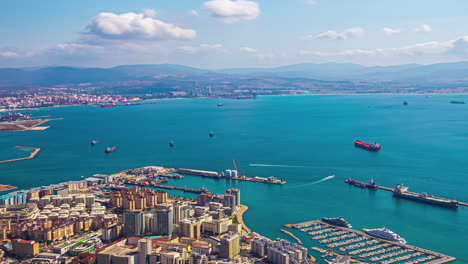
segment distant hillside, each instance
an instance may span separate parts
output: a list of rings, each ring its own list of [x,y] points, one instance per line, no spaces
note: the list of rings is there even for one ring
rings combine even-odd
[[[443,85],[445,83],[468,83],[468,62],[456,62],[427,65],[410,64],[393,66],[384,66],[368,67],[356,64],[342,63],[329,63],[319,64],[307,63],[268,68],[242,68],[211,70],[197,68],[173,64],[158,64],[124,65],[108,68],[84,68],[59,66],[49,67],[31,67],[20,69],[4,68],[0,70],[0,87],[47,86],[86,83],[105,83],[110,85],[124,81],[152,81],[166,77],[168,82],[180,82],[182,77],[194,81],[201,80],[205,78],[212,78],[221,82],[225,80],[240,78],[277,78],[293,80],[294,79],[305,79],[331,81],[348,81],[385,82],[426,85],[431,84]]]

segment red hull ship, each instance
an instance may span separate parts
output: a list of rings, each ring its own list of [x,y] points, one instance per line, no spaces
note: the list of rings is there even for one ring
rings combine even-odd
[[[109,153],[114,152],[117,150],[116,147],[111,147],[113,148],[108,147],[105,149],[105,153]]]
[[[118,105],[115,104],[101,104],[100,107],[114,107]]]
[[[356,140],[354,141],[355,147],[356,147],[371,151],[379,151],[381,148],[380,144],[375,143],[369,143],[358,140]]]
[[[364,188],[374,189],[378,188],[378,186],[375,182],[374,180],[369,181],[369,183],[365,183],[353,180],[354,179],[348,179],[344,181],[347,183],[353,185],[357,187]]]

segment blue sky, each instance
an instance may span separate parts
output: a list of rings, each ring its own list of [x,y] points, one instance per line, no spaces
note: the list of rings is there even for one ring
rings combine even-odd
[[[410,0],[359,0],[355,1],[321,0],[256,0],[179,0],[175,1],[161,0],[102,0],[94,1],[34,0],[0,1],[0,19],[0,67],[17,67],[47,65],[62,65],[106,67],[124,64],[157,63],[175,63],[204,68],[267,67],[298,63],[346,62],[367,65],[388,65],[412,63],[424,64],[465,60],[468,56],[468,1],[460,0]]]

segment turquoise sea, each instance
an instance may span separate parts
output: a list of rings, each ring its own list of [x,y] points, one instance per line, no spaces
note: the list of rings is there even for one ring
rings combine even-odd
[[[231,159],[235,159],[241,172],[249,176],[273,176],[287,180],[287,184],[283,186],[186,176],[183,180],[169,180],[168,184],[198,188],[204,186],[216,193],[222,193],[228,188],[235,187],[240,189],[242,202],[251,208],[245,215],[245,221],[253,230],[270,237],[288,237],[279,232],[283,224],[319,219],[324,216],[330,217],[343,216],[357,229],[387,227],[404,237],[410,244],[468,260],[468,209],[461,208],[454,210],[393,198],[390,192],[362,190],[345,184],[344,180],[351,177],[364,182],[374,178],[380,185],[392,187],[401,182],[412,190],[468,202],[468,105],[449,104],[450,100],[468,100],[468,96],[454,95],[434,95],[428,98],[424,95],[329,95],[325,96],[306,96],[260,97],[255,100],[165,100],[159,104],[105,108],[86,106],[51,108],[28,112],[38,116],[49,116],[65,118],[47,123],[51,128],[45,131],[32,131],[0,134],[0,160],[29,155],[24,150],[12,149],[17,145],[43,148],[35,159],[10,163],[0,164],[0,183],[15,185],[22,189],[86,177],[96,173],[110,174],[126,169],[149,165],[159,165],[217,171],[232,169]],[[375,154],[352,146],[355,139],[382,143],[382,150]],[[309,247],[318,245],[301,232],[295,232]],[[117,146],[118,150],[108,155],[104,153],[105,146]],[[91,147],[89,143],[93,139],[100,140],[101,144]],[[172,139],[175,143],[175,148],[169,148],[168,143]],[[319,181],[334,173],[336,178]],[[216,135],[209,139],[208,132],[213,131]],[[217,107],[217,102],[222,102],[225,106]],[[175,191],[177,195],[191,195]],[[410,105],[402,106],[405,99]]]

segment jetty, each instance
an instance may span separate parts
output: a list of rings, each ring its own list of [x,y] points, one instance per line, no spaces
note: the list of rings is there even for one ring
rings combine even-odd
[[[40,148],[30,147],[20,146],[16,146],[15,148],[32,149],[33,151],[28,157],[13,159],[0,161],[0,163],[5,163],[17,161],[25,160],[34,158],[40,151],[41,150]]]
[[[456,260],[456,258],[432,251],[406,244],[386,240],[374,237],[360,231],[344,227],[335,226],[319,220],[315,220],[296,224],[287,224],[286,227],[298,229],[303,232],[308,232],[312,240],[319,240],[318,242],[326,246],[329,250],[318,250],[324,253],[355,255],[354,259],[362,261],[375,263],[376,262],[388,264],[394,263],[411,264],[424,262],[426,264],[439,264],[448,263]],[[343,253],[335,253],[332,249],[336,248]]]
[[[373,188],[365,187],[366,183],[356,182],[357,183],[362,185],[354,185],[357,187],[371,189],[379,189],[387,191],[394,192],[395,190],[395,188],[391,188],[383,186],[377,185],[376,184]],[[455,200],[453,200],[453,201],[455,205],[454,207],[446,207],[449,208],[455,208],[456,210],[456,205],[458,205],[468,207],[468,203]],[[440,197],[432,196],[428,196],[435,199],[444,200],[451,200],[451,199]],[[420,194],[419,193],[411,192],[404,192],[414,196],[420,196]],[[426,203],[429,204],[438,206],[442,206],[434,203],[433,203]],[[418,202],[423,202],[421,201],[415,200],[413,199],[408,199],[410,200]]]
[[[280,180],[272,177],[268,178],[255,177],[237,176],[232,176],[224,175],[220,173],[211,171],[198,170],[182,168],[180,168],[175,171],[180,174],[193,175],[205,177],[216,178],[221,179],[227,179],[245,181],[264,183],[273,184],[279,184],[281,185],[286,183],[286,181],[284,180]]]
[[[293,234],[290,232],[286,230],[280,229],[280,231],[288,235],[294,239],[301,245],[303,245],[303,242]]]

